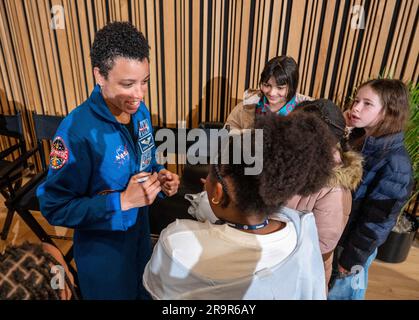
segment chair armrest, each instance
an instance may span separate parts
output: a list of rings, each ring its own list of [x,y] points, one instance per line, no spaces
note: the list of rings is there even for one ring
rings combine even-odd
[[[41,181],[47,176],[48,171],[46,170],[36,175],[24,185],[20,188],[18,190],[13,197],[10,198],[5,201],[5,205],[9,208],[10,207],[14,207],[17,202]]]
[[[18,144],[14,144],[14,145],[0,152],[0,159],[3,159],[9,155],[14,151],[18,149],[19,149],[20,145],[19,142]]]
[[[39,149],[39,147],[35,147],[19,157],[8,166],[1,170],[0,171],[0,177],[6,177],[8,176],[21,166],[23,166],[29,158],[35,154]]]

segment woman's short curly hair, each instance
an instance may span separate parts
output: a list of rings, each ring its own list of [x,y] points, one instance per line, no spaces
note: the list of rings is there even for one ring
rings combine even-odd
[[[314,115],[303,113],[295,113],[285,117],[279,117],[274,114],[259,118],[255,124],[255,129],[263,129],[263,171],[258,175],[245,175],[245,168],[251,166],[244,163],[234,164],[232,160],[233,147],[229,147],[229,164],[223,164],[219,161],[211,166],[210,176],[219,181],[224,181],[223,187],[227,196],[223,198],[222,206],[226,207],[232,200],[237,208],[245,214],[253,214],[259,212],[265,214],[271,214],[277,211],[286,200],[297,194],[305,196],[318,191],[326,184],[332,172],[334,165],[333,152],[334,138],[325,124]]]
[[[108,24],[97,32],[90,53],[92,67],[98,67],[101,74],[105,77],[107,77],[109,72],[113,67],[114,61],[117,57],[123,57],[142,61],[145,59],[149,60],[149,45],[143,34],[139,31],[129,22],[113,22]]]

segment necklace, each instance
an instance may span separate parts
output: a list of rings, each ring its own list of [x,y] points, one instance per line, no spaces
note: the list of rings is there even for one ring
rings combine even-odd
[[[242,224],[236,223],[232,223],[227,221],[223,221],[223,222],[232,227],[237,229],[244,230],[258,230],[265,227],[269,224],[269,221],[267,217],[264,222],[259,224],[253,225]]]

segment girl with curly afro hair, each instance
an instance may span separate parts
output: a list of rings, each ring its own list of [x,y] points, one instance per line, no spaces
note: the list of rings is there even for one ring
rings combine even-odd
[[[238,136],[231,135],[211,167],[205,184],[210,206],[217,220],[213,223],[188,220],[178,220],[167,227],[161,234],[144,274],[143,284],[154,299],[326,299],[324,269],[313,215],[282,207],[285,201],[295,194],[307,195],[320,190],[329,179],[334,166],[333,153],[333,137],[323,122],[312,114],[296,113],[286,117],[279,117],[273,114],[260,118],[256,123],[256,130],[242,131]],[[246,155],[255,154],[260,146],[262,150],[256,154],[263,167],[259,174],[249,174],[247,169],[255,167],[246,160]],[[257,130],[263,130],[263,140],[259,139]],[[238,162],[238,155],[243,156]]]

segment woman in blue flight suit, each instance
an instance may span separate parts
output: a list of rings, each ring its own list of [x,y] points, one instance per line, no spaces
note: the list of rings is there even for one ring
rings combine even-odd
[[[139,299],[148,297],[142,285],[142,273],[151,253],[148,207],[161,191],[170,196],[177,193],[180,178],[156,163],[150,114],[143,101],[144,96],[148,89],[149,72],[149,49],[146,38],[128,22],[116,22],[109,24],[97,32],[91,51],[92,66],[97,84],[88,99],[69,114],[60,125],[55,136],[50,157],[50,166],[47,179],[37,190],[41,211],[50,224],[74,228],[74,254],[83,299]]]

